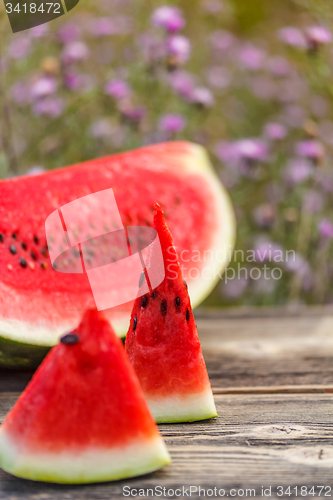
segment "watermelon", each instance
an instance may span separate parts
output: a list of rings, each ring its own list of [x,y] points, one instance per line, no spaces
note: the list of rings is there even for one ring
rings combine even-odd
[[[52,349],[36,372],[32,380],[0,427],[0,465],[6,471],[16,476],[34,480],[61,483],[88,483],[115,480],[144,474],[160,468],[170,461],[164,442],[147,406],[141,387],[121,343],[102,314],[93,309],[85,313],[78,328],[62,337],[60,343]]]
[[[205,150],[200,146],[185,142],[173,142],[146,147],[138,150],[98,159],[34,176],[26,176],[0,181],[0,366],[35,366],[45,354],[45,349],[57,343],[63,333],[74,328],[85,310],[96,306],[87,274],[58,272],[50,258],[45,231],[45,222],[54,212],[80,198],[112,188],[124,227],[151,225],[154,203],[157,198],[164,208],[166,219],[172,231],[185,278],[188,284],[193,306],[197,305],[210,293],[228,262],[235,236],[234,214],[228,196],[211,168]],[[127,332],[134,296],[132,301],[104,311],[119,337]],[[111,230],[103,217],[93,211],[82,219],[78,230],[80,239],[87,239],[97,220],[104,234]],[[111,282],[111,288],[115,290],[122,279],[120,275]],[[73,259],[80,259],[80,254],[74,251]]]
[[[212,392],[192,310],[186,282],[184,281],[171,234],[165,222],[161,208],[156,203],[154,218],[154,226],[157,231],[162,249],[165,271],[165,277],[162,283],[154,290],[136,300],[132,311],[131,322],[126,338],[126,350],[138,377],[155,420],[159,423],[201,420],[217,416]],[[159,274],[158,268],[152,271]]]

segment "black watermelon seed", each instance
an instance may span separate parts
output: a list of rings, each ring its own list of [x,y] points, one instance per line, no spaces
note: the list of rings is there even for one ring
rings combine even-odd
[[[17,234],[15,233],[13,233],[12,236],[13,239],[16,239],[17,238]]]
[[[27,250],[27,244],[24,242],[23,241],[21,245],[24,250]]]
[[[179,307],[180,307],[180,298],[178,297],[176,297],[175,302],[176,306]]]
[[[140,289],[142,285],[145,277],[145,272],[143,271],[140,277],[139,283],[139,287]]]
[[[141,307],[144,308],[146,307],[148,302],[148,299],[145,295],[143,298],[142,296],[141,303]]]
[[[184,285],[185,283],[186,288],[188,288],[187,282],[184,280]]]
[[[16,249],[15,245],[11,245],[9,249],[12,254],[15,255],[17,253],[17,249]]]
[[[37,260],[37,256],[36,256],[35,252],[31,251],[31,255],[30,253],[32,259],[36,261]]]
[[[133,331],[135,331],[137,326],[137,317],[134,317],[133,327]]]
[[[36,236],[35,235],[33,239],[36,245],[40,244],[39,243],[39,238]]]
[[[160,308],[161,314],[164,315],[167,313],[167,301],[165,300],[164,299],[161,303]]]
[[[44,268],[44,271],[47,267],[47,263],[43,262],[41,262],[41,266],[43,270]],[[53,266],[54,268],[54,265]]]
[[[188,308],[187,307],[186,318],[187,323],[188,322],[190,318],[190,313]]]
[[[0,241],[2,244],[4,240],[4,236],[1,232],[0,234]]]
[[[23,268],[27,267],[27,263],[24,258],[20,258],[20,264]]]
[[[41,250],[41,254],[46,257],[47,255],[48,249],[46,248],[42,248]]]
[[[79,341],[79,335],[71,333],[65,335],[60,339],[61,343],[62,343],[66,345],[74,345],[78,343]]]
[[[154,301],[157,296],[158,294],[155,290],[152,294],[152,298]]]

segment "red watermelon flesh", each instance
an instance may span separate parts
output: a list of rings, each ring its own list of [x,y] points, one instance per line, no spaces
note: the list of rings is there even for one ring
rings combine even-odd
[[[165,216],[172,231],[194,304],[198,304],[211,290],[219,278],[219,272],[227,265],[228,253],[223,251],[233,245],[234,235],[234,219],[229,199],[213,172],[203,149],[193,144],[181,142],[150,146],[134,151],[90,161],[70,167],[48,172],[40,175],[15,178],[0,182],[0,337],[29,344],[50,345],[56,343],[62,333],[74,327],[84,310],[95,305],[90,285],[86,274],[64,274],[53,269],[48,253],[44,223],[50,214],[72,201],[112,187],[124,226],[146,226],[150,224],[155,199],[159,199],[165,211]],[[132,302],[104,312],[114,322],[116,331],[120,335],[127,329]],[[103,217],[92,215],[79,230],[87,236],[93,224],[99,224],[104,231],[110,230]],[[208,258],[204,259],[204,252],[211,252]],[[200,272],[206,267],[204,279]],[[74,252],[73,259],[81,257]]]
[[[36,480],[70,483],[94,482],[117,479],[146,473],[159,468],[170,461],[163,441],[149,411],[140,385],[121,343],[102,314],[92,310],[86,312],[79,327],[73,332],[63,337],[61,342],[53,348],[35,374],[32,380],[0,428],[0,465],[7,471],[18,476]]]
[[[216,416],[216,411],[207,370],[203,356],[190,301],[187,285],[184,281],[171,234],[165,222],[161,208],[156,203],[154,218],[154,226],[158,234],[162,248],[165,270],[165,279],[155,290],[136,300],[132,312],[130,325],[126,338],[126,350],[137,374],[153,415],[157,422],[168,422],[198,420]]]

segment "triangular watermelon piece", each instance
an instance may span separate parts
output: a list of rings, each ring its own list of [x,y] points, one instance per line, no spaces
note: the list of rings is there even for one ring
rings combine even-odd
[[[154,226],[157,231],[162,249],[165,269],[165,279],[155,290],[137,299],[133,308],[130,326],[126,339],[126,350],[134,367],[155,420],[160,423],[201,420],[213,417],[217,415],[208,374],[202,352],[188,292],[187,285],[184,281],[171,234],[165,222],[161,207],[156,203],[154,217]]]
[[[107,320],[98,311],[87,311],[79,327],[74,332],[63,337],[58,345],[52,349],[11,411],[0,428],[0,464],[3,469],[17,476],[35,480],[63,483],[87,483],[114,480],[143,474],[156,470],[168,463],[170,459],[163,440],[149,410],[137,378],[120,341],[113,332]]]

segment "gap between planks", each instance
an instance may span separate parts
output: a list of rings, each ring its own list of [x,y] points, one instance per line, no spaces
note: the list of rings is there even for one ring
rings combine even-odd
[[[213,388],[213,394],[217,395],[230,394],[230,395],[237,394],[286,394],[309,393],[333,393],[333,385],[287,385],[285,386],[264,386],[242,387]]]
[[[264,386],[242,387],[212,388],[213,395],[238,395],[246,394],[250,395],[261,394],[301,394],[324,393],[333,393],[333,385],[288,385],[284,386]],[[0,398],[17,397],[21,394],[18,392],[13,392],[0,392]]]

